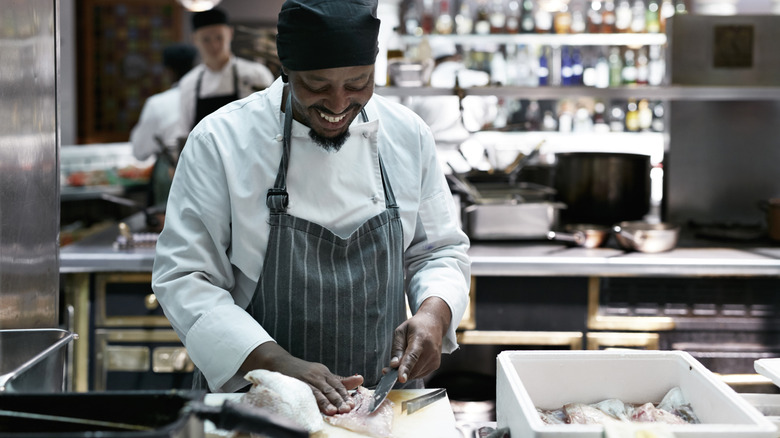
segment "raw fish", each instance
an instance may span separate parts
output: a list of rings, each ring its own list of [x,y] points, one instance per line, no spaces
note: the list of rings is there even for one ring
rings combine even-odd
[[[685,399],[680,388],[681,387],[674,387],[667,393],[657,407],[673,414],[692,424],[698,424],[699,420],[694,413],[691,405]]]
[[[307,384],[295,378],[276,372],[259,369],[248,372],[244,378],[253,384],[249,391],[242,396],[241,401],[264,408],[272,413],[277,414],[294,422],[311,433],[320,432],[324,427],[324,422],[311,389]]]
[[[355,406],[349,413],[326,416],[325,421],[332,425],[377,438],[387,438],[391,436],[391,432],[394,414],[393,409],[394,405],[388,398],[372,413],[369,412],[372,406],[372,391],[371,391],[359,385],[353,396]]]
[[[635,409],[633,414],[631,420],[635,422],[658,422],[668,424],[687,424],[687,422],[683,419],[674,414],[662,409],[656,408],[653,404],[648,402]]]
[[[566,416],[567,423],[574,424],[604,424],[608,422],[617,421],[617,419],[590,405],[582,403],[571,403],[564,405],[563,410]]]
[[[631,412],[633,408],[627,405],[620,400],[616,399],[607,399],[592,405],[592,406],[621,421],[630,421]]]
[[[537,412],[539,413],[540,417],[544,423],[549,424],[566,424],[566,417],[562,409],[550,410],[544,410],[537,408]]]

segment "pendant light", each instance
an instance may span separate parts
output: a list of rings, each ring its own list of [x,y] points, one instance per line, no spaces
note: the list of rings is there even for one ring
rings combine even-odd
[[[178,2],[182,4],[183,7],[190,11],[195,12],[199,12],[212,9],[219,4],[222,0],[178,0]]]

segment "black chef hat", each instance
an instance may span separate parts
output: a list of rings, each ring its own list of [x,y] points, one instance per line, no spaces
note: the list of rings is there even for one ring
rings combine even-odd
[[[278,18],[277,50],[281,63],[284,67],[294,71],[301,71],[374,64],[378,51],[378,36],[380,21],[376,16],[377,0],[285,0]]]
[[[222,10],[218,8],[214,8],[209,10],[195,13],[192,17],[192,25],[193,31],[206,26],[222,24],[227,25],[228,21],[227,14]]]
[[[194,65],[197,54],[197,50],[192,45],[181,43],[175,43],[168,46],[163,49],[163,65],[171,70],[175,73],[177,80],[189,71]]]

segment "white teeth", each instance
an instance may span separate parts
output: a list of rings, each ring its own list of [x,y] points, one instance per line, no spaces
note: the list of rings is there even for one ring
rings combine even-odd
[[[336,123],[343,119],[346,115],[346,114],[336,117],[327,115],[324,113],[320,112],[320,116],[329,122],[334,123]]]

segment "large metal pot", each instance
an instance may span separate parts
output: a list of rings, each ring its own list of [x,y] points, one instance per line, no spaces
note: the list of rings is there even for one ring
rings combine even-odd
[[[556,199],[567,205],[566,209],[561,212],[561,222],[566,224],[573,223],[586,223],[612,226],[617,222],[642,219],[649,211],[650,203],[650,156],[639,154],[616,153],[574,152],[556,154],[556,166],[554,180],[554,187],[556,191]]]
[[[615,237],[620,247],[626,250],[632,250],[647,253],[655,253],[667,251],[673,249],[676,245],[678,240],[680,229],[678,225],[667,223],[651,223],[640,221],[625,221],[614,226]]]

